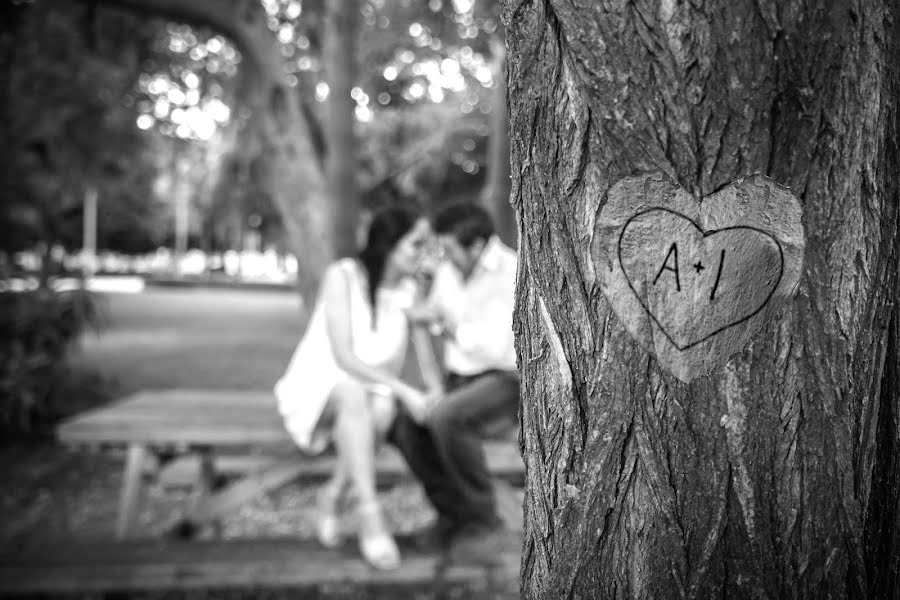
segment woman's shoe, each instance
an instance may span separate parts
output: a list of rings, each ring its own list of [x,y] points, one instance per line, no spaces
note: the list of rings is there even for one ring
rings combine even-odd
[[[358,510],[359,518],[359,545],[360,551],[365,561],[375,568],[381,570],[392,570],[400,567],[401,559],[399,550],[393,538],[386,528],[382,519],[380,508],[377,503],[372,502],[360,506]]]
[[[317,498],[317,507],[318,519],[316,525],[316,537],[320,544],[325,547],[331,549],[339,547],[342,543],[343,539],[340,520],[337,513],[338,500],[334,496],[328,489],[320,492]]]

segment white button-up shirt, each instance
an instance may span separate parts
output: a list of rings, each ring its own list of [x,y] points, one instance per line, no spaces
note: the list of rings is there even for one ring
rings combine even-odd
[[[516,360],[512,327],[517,258],[515,251],[504,245],[496,236],[492,236],[488,241],[469,279],[463,282],[461,273],[450,263],[444,261],[436,271],[428,302],[442,310],[455,327],[454,338],[445,338],[444,361],[448,371],[463,375],[471,375],[492,369],[516,370]]]

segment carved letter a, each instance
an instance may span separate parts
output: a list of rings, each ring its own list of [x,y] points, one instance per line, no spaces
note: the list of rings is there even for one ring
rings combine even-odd
[[[676,288],[680,293],[680,280],[678,262],[678,253],[677,244],[673,243],[670,248],[665,260],[655,278],[653,283],[655,284],[665,270],[671,271],[675,274],[676,282]],[[674,253],[674,267],[668,267],[669,259]]]

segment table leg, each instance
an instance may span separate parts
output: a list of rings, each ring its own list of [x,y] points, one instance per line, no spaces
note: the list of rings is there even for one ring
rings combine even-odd
[[[201,504],[215,492],[215,488],[217,481],[217,473],[215,467],[213,450],[210,448],[205,448],[199,451],[200,461],[200,465],[198,486],[199,496],[196,504]],[[217,518],[213,518],[207,523],[211,528],[213,537],[217,539],[221,537],[222,527],[221,519]]]
[[[294,480],[305,469],[301,461],[294,459],[273,461],[270,466],[258,472],[250,474],[226,487],[200,499],[187,516],[187,520],[197,523],[207,523],[219,518],[257,496],[280,487]]]
[[[143,469],[147,453],[147,447],[140,443],[131,443],[128,448],[127,460],[124,470],[116,532],[116,539],[123,539],[133,535],[139,508],[143,479]]]

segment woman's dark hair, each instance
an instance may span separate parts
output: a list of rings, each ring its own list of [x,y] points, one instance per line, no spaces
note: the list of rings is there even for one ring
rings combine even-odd
[[[365,245],[359,254],[359,259],[365,270],[368,280],[368,290],[372,308],[373,327],[375,323],[377,289],[383,278],[388,257],[402,237],[411,230],[421,215],[412,209],[403,207],[392,207],[378,210],[373,213],[371,219]]]

